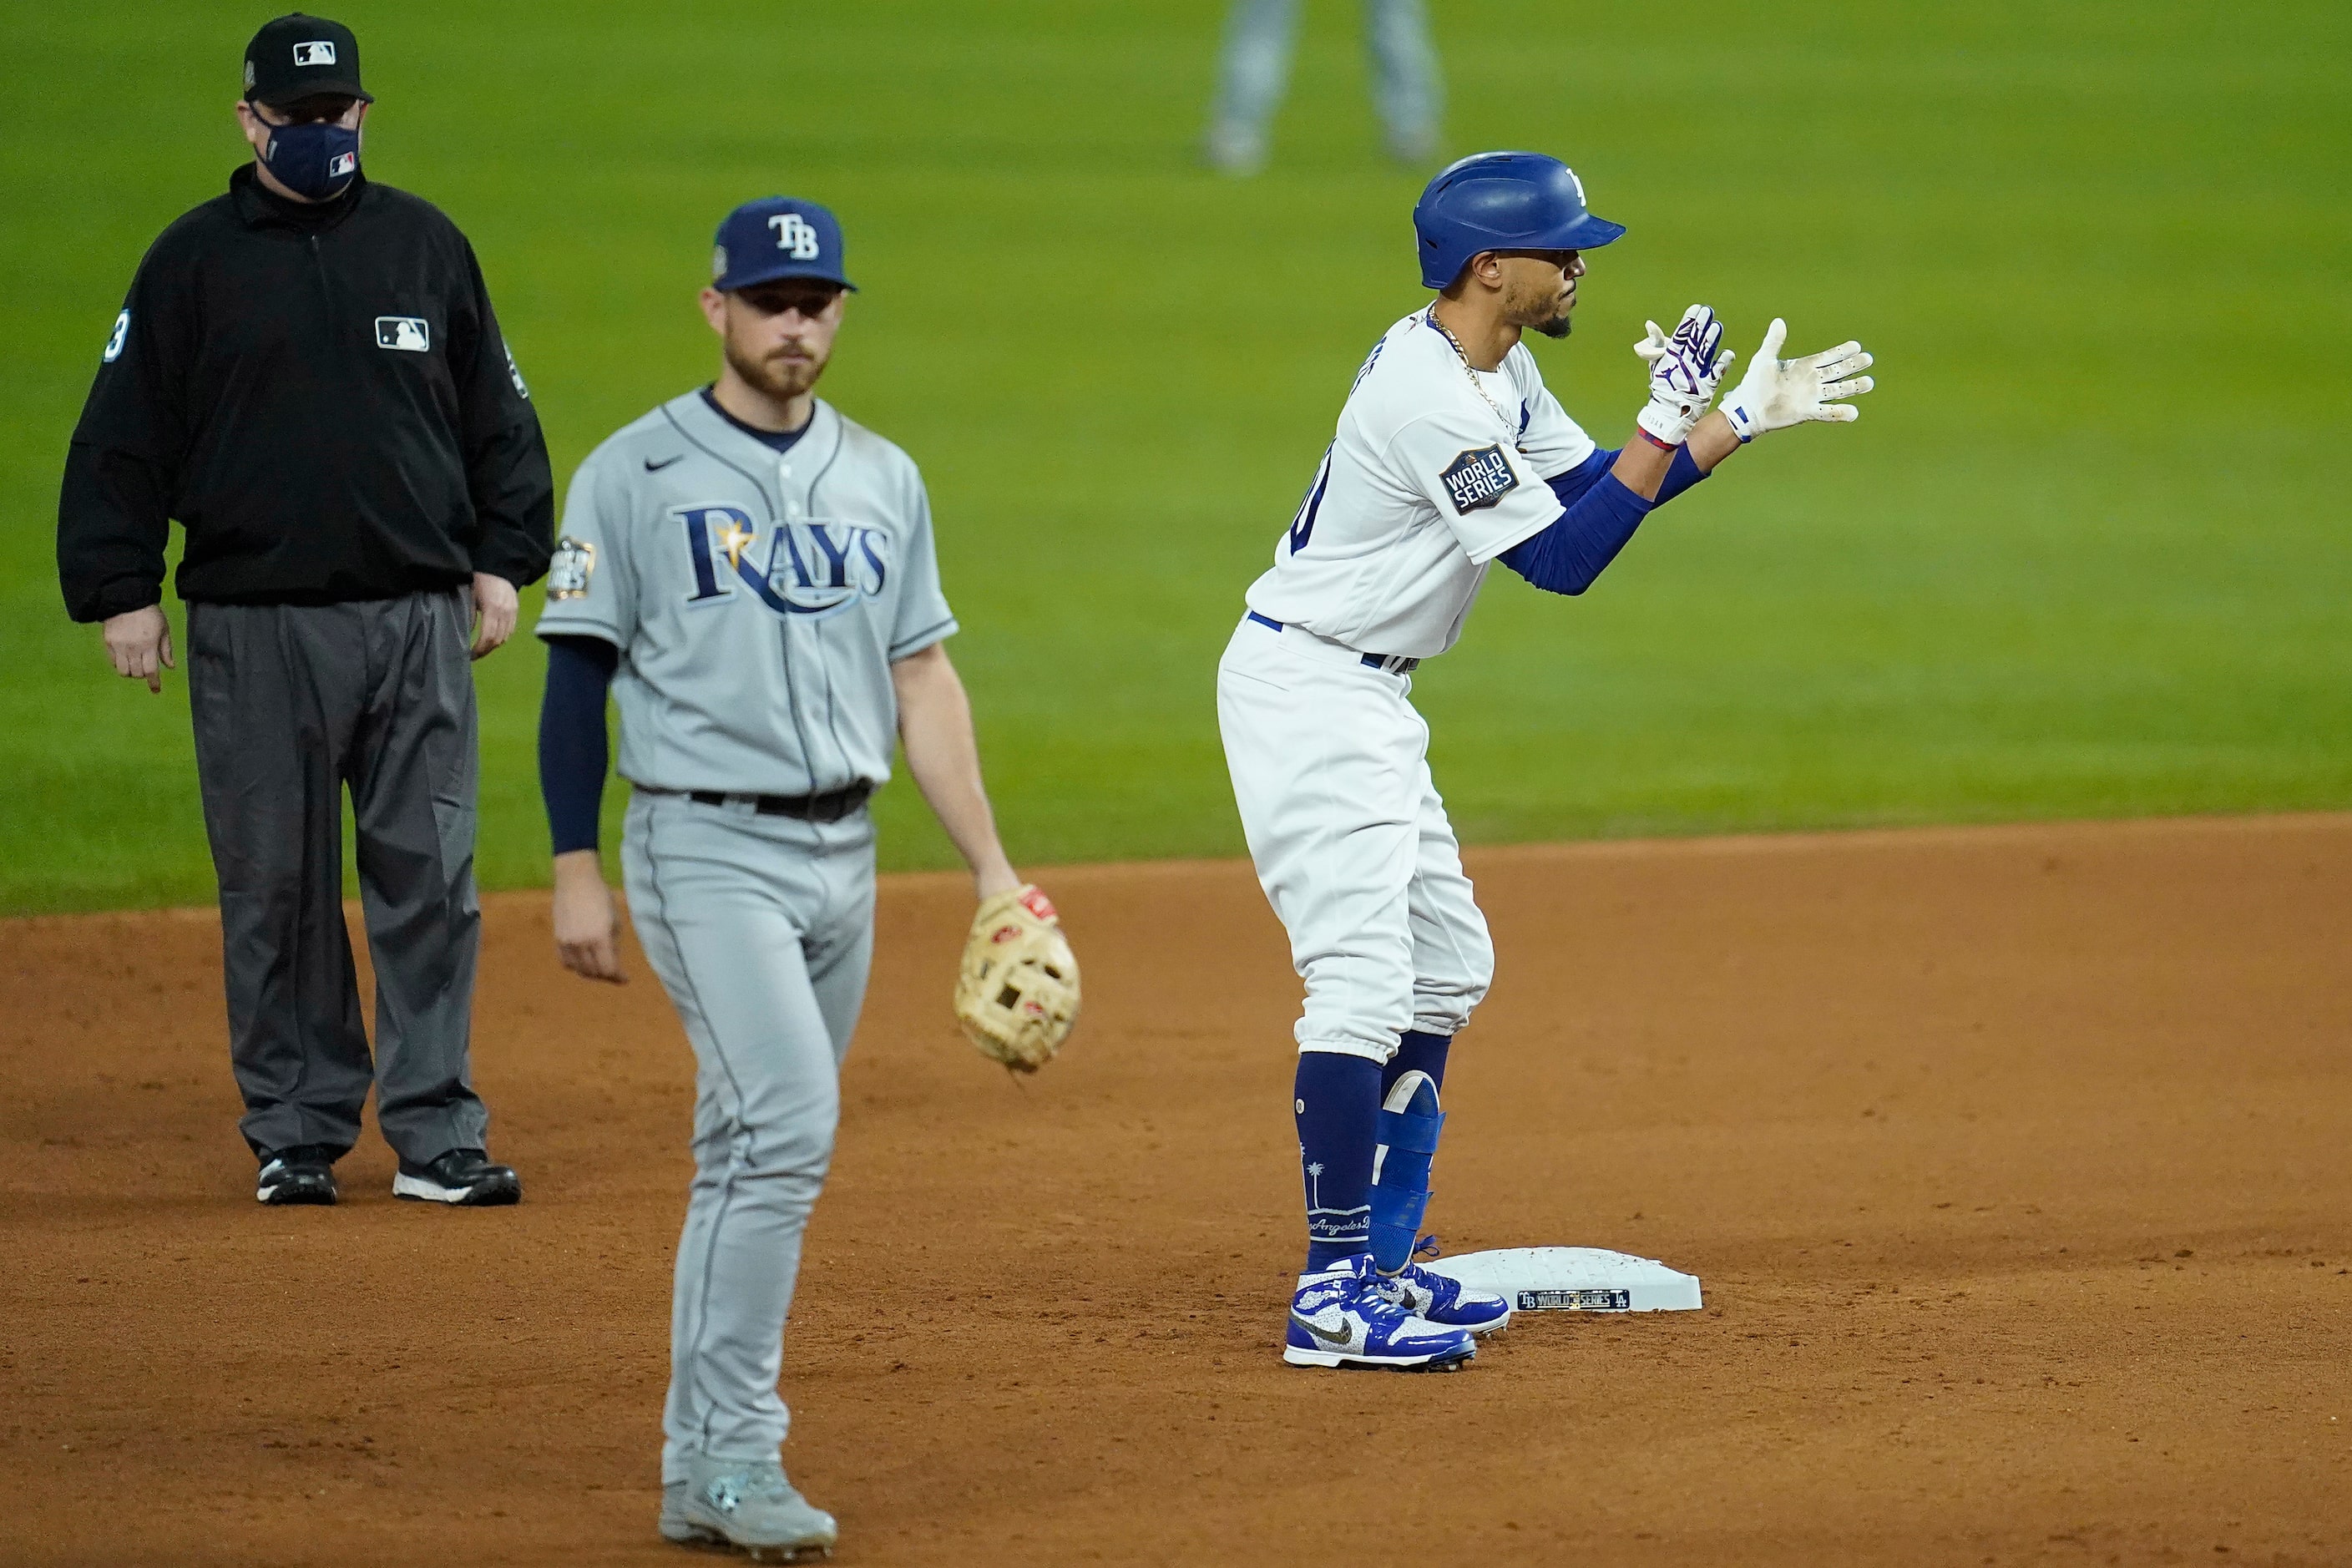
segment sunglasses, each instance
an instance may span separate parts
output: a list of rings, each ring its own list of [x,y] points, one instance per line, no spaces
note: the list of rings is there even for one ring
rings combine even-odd
[[[824,313],[844,290],[836,288],[783,287],[755,286],[736,291],[738,298],[761,315],[772,316],[796,310],[803,318],[813,319]]]

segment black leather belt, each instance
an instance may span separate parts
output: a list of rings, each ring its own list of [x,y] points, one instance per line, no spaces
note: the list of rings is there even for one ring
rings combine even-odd
[[[838,790],[798,796],[738,794],[705,791],[684,792],[692,802],[709,805],[723,805],[732,802],[751,802],[757,814],[828,824],[847,817],[862,807],[872,795],[874,786],[870,781],[862,780]]]

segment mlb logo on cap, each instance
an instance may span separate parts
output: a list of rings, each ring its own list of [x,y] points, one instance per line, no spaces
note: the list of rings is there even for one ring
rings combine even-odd
[[[731,212],[719,227],[713,263],[713,287],[726,292],[783,279],[813,279],[855,289],[843,270],[843,238],[838,220],[822,204],[779,196],[747,203]]]
[[[360,50],[351,28],[331,19],[296,12],[277,17],[261,26],[246,47],[243,81],[248,100],[268,106],[282,107],[305,97],[332,95],[372,100],[361,82]]]

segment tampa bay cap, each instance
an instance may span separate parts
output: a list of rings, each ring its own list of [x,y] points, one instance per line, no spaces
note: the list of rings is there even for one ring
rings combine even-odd
[[[361,85],[359,49],[352,29],[329,19],[296,13],[279,16],[264,25],[247,46],[244,65],[245,99],[274,109],[313,95],[336,94],[373,101]]]
[[[782,279],[814,279],[856,290],[843,271],[843,236],[837,218],[823,205],[796,198],[774,196],[745,203],[730,212],[719,226],[713,260],[713,287],[724,293]]]

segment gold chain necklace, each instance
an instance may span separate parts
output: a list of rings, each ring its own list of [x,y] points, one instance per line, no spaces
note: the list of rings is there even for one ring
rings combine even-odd
[[[1435,315],[1433,304],[1423,312],[1426,322],[1440,332],[1452,348],[1474,389],[1496,415],[1515,447],[1524,455],[1525,449],[1520,438],[1520,430],[1487,392],[1457,338]]]

